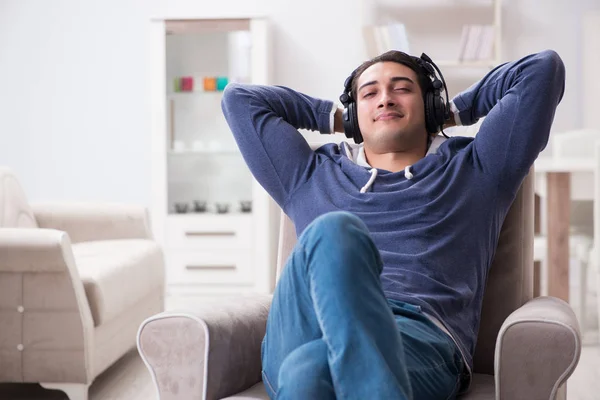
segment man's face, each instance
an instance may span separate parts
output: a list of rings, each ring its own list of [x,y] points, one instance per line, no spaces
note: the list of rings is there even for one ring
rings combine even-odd
[[[426,141],[427,135],[425,123],[423,96],[417,80],[416,73],[407,66],[394,62],[379,62],[366,69],[358,79],[357,85],[356,102],[359,125],[366,146],[377,153],[408,150]]]

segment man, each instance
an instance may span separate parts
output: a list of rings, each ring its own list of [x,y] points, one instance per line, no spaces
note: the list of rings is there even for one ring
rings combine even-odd
[[[224,94],[222,108],[251,172],[293,221],[300,237],[276,287],[262,346],[263,380],[271,399],[450,399],[467,389],[479,325],[484,287],[503,221],[522,182],[540,151],[545,147],[556,108],[564,91],[564,64],[554,51],[544,51],[498,67],[449,103],[448,119],[431,123],[434,111],[427,99],[440,88],[429,62],[393,50],[363,64],[351,76],[344,101],[354,112],[364,144],[327,144],[313,152],[296,129],[309,129],[327,133],[344,131],[343,113],[330,101],[316,99],[283,87],[229,85]],[[485,117],[476,138],[435,136],[443,126],[472,124]]]

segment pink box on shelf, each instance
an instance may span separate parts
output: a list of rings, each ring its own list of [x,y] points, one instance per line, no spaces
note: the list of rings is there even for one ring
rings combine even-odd
[[[184,91],[193,91],[194,85],[193,77],[186,76],[181,78],[181,90]]]

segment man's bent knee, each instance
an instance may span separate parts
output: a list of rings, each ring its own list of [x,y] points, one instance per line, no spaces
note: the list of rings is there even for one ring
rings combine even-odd
[[[321,237],[330,236],[338,239],[342,236],[348,234],[355,234],[357,233],[368,234],[368,229],[362,220],[355,215],[351,213],[343,211],[335,211],[333,212],[329,212],[318,217],[309,224],[302,236],[316,234]]]

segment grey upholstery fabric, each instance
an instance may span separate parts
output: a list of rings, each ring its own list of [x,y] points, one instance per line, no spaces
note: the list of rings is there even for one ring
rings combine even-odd
[[[522,185],[504,222],[493,262],[489,274],[482,309],[482,314],[476,349],[474,357],[474,371],[481,373],[494,374],[494,361],[495,345],[499,330],[506,318],[515,310],[533,297],[533,272],[534,200],[533,173],[530,173]]]
[[[226,303],[217,308],[210,306],[190,312],[166,312],[155,316],[144,322],[139,330],[138,345],[140,352],[156,379],[161,400],[180,399],[203,399],[218,399],[239,392],[261,380],[260,346],[265,333],[266,321],[272,296],[268,295],[256,295],[247,297],[240,297],[239,301]]]
[[[509,399],[554,398],[559,388],[566,380],[578,362],[581,348],[579,327],[573,311],[567,303],[559,299],[550,297],[539,297],[530,301],[510,315],[501,328],[496,347],[496,390],[501,399]]]

